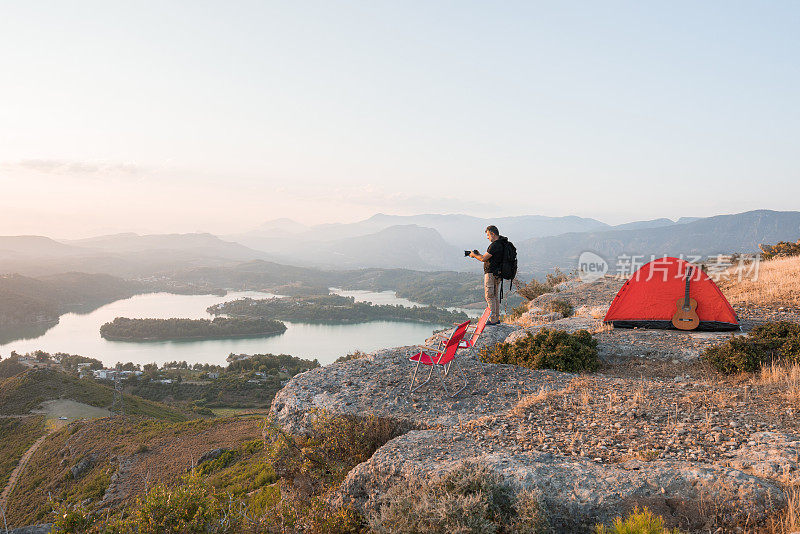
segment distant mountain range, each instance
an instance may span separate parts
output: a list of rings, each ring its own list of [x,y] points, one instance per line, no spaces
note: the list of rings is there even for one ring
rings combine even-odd
[[[796,241],[800,235],[800,212],[757,211],[703,218],[659,219],[632,222],[614,226],[589,218],[575,217],[516,216],[489,219],[460,214],[401,216],[379,214],[359,222],[310,226],[288,219],[271,220],[250,232],[219,237],[207,233],[150,235],[120,234],[60,242],[41,236],[0,237],[0,272],[17,272],[34,276],[69,271],[110,274],[127,277],[140,277],[200,267],[223,267],[254,260],[264,260],[286,265],[331,269],[402,268],[427,271],[442,270],[478,272],[481,264],[463,257],[463,250],[486,247],[484,228],[493,223],[518,246],[521,272],[529,275],[548,272],[555,266],[568,269],[574,267],[579,254],[586,250],[593,251],[613,262],[618,255],[708,254],[758,251],[758,244],[789,240]]]
[[[581,252],[591,250],[614,262],[618,254],[656,255],[671,254],[709,254],[739,252],[757,252],[759,243],[774,243],[781,240],[796,240],[800,235],[800,212],[757,211],[710,217],[684,217],[675,221],[664,218],[633,222],[612,226],[590,218],[529,216],[506,217],[487,219],[463,215],[439,215],[395,216],[379,214],[357,223],[308,226],[286,219],[270,221],[258,230],[225,238],[272,254],[282,263],[309,265],[325,268],[398,267],[422,270],[441,270],[478,271],[481,265],[463,258],[462,250],[486,248],[484,228],[493,223],[518,246],[521,272],[531,274],[549,272],[555,266],[568,269],[574,267]]]
[[[375,234],[392,227],[409,227],[419,227],[434,229],[443,240],[457,249],[471,249],[476,247],[483,238],[484,229],[491,224],[498,226],[504,234],[512,235],[519,240],[571,232],[578,232],[608,229],[613,227],[594,219],[571,216],[559,217],[533,216],[519,216],[488,219],[458,214],[446,215],[434,214],[403,216],[377,214],[362,221],[346,224],[342,223],[305,226],[289,219],[280,219],[269,221],[259,228],[250,232],[223,237],[259,250],[270,250],[285,239],[285,234],[290,234],[295,242],[303,244],[329,242]]]
[[[0,237],[0,273],[19,273],[36,276],[72,271],[91,273],[105,273],[125,277],[135,277],[199,266],[222,265],[257,259],[267,259],[271,256],[264,252],[253,250],[241,244],[225,241],[208,233],[183,234],[141,235],[125,233],[85,239],[60,242],[41,236],[18,236]]]
[[[723,215],[647,227],[625,225],[620,229],[592,232],[571,233],[530,239],[517,243],[520,262],[535,272],[547,271],[553,267],[572,268],[576,266],[579,255],[584,251],[592,251],[603,257],[613,266],[620,255],[662,256],[666,255],[703,255],[759,252],[758,244],[790,240],[795,242],[800,236],[800,212],[781,212],[766,210],[758,210],[730,215]]]

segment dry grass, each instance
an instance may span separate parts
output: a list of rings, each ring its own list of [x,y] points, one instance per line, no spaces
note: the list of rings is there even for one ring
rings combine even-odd
[[[564,394],[568,389],[555,389],[544,387],[542,387],[537,393],[524,397],[509,411],[509,415],[514,416],[521,417],[532,407],[546,401],[555,396]]]
[[[769,530],[769,534],[790,534],[800,531],[800,490],[796,487],[792,487],[786,489],[787,501],[787,506],[780,514],[770,519]]]
[[[760,262],[757,273],[757,278],[745,272],[741,280],[733,267],[729,272],[730,278],[720,284],[721,288],[731,304],[738,305],[748,304],[752,305],[776,307],[785,306],[800,306],[800,257],[789,257]]]
[[[790,366],[785,366],[774,362],[769,365],[762,366],[759,375],[759,380],[761,384],[770,385],[776,385],[785,388],[785,394],[788,400],[793,401],[800,401],[800,365],[795,364]]]

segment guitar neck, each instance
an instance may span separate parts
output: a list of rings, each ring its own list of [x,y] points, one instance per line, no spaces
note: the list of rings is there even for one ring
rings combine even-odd
[[[692,272],[692,267],[689,267],[687,271],[685,283],[685,290],[684,307],[687,308],[689,307],[690,284],[690,280]]]

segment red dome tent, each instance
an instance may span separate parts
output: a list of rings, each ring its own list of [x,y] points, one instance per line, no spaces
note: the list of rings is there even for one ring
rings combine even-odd
[[[635,327],[673,329],[671,320],[676,311],[676,304],[679,298],[684,297],[687,268],[692,265],[683,260],[671,257],[664,257],[649,262],[636,271],[617,293],[604,319],[605,322],[621,328],[631,328]],[[698,304],[696,312],[700,320],[697,330],[714,331],[739,329],[738,318],[727,300],[713,281],[699,267],[694,267],[690,279],[690,297],[696,300]]]

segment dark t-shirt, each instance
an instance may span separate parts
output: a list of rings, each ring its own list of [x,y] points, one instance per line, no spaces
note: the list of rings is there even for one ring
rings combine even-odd
[[[500,270],[502,262],[503,250],[502,238],[490,243],[490,244],[486,252],[492,255],[488,262],[484,262],[484,273],[495,273]]]

